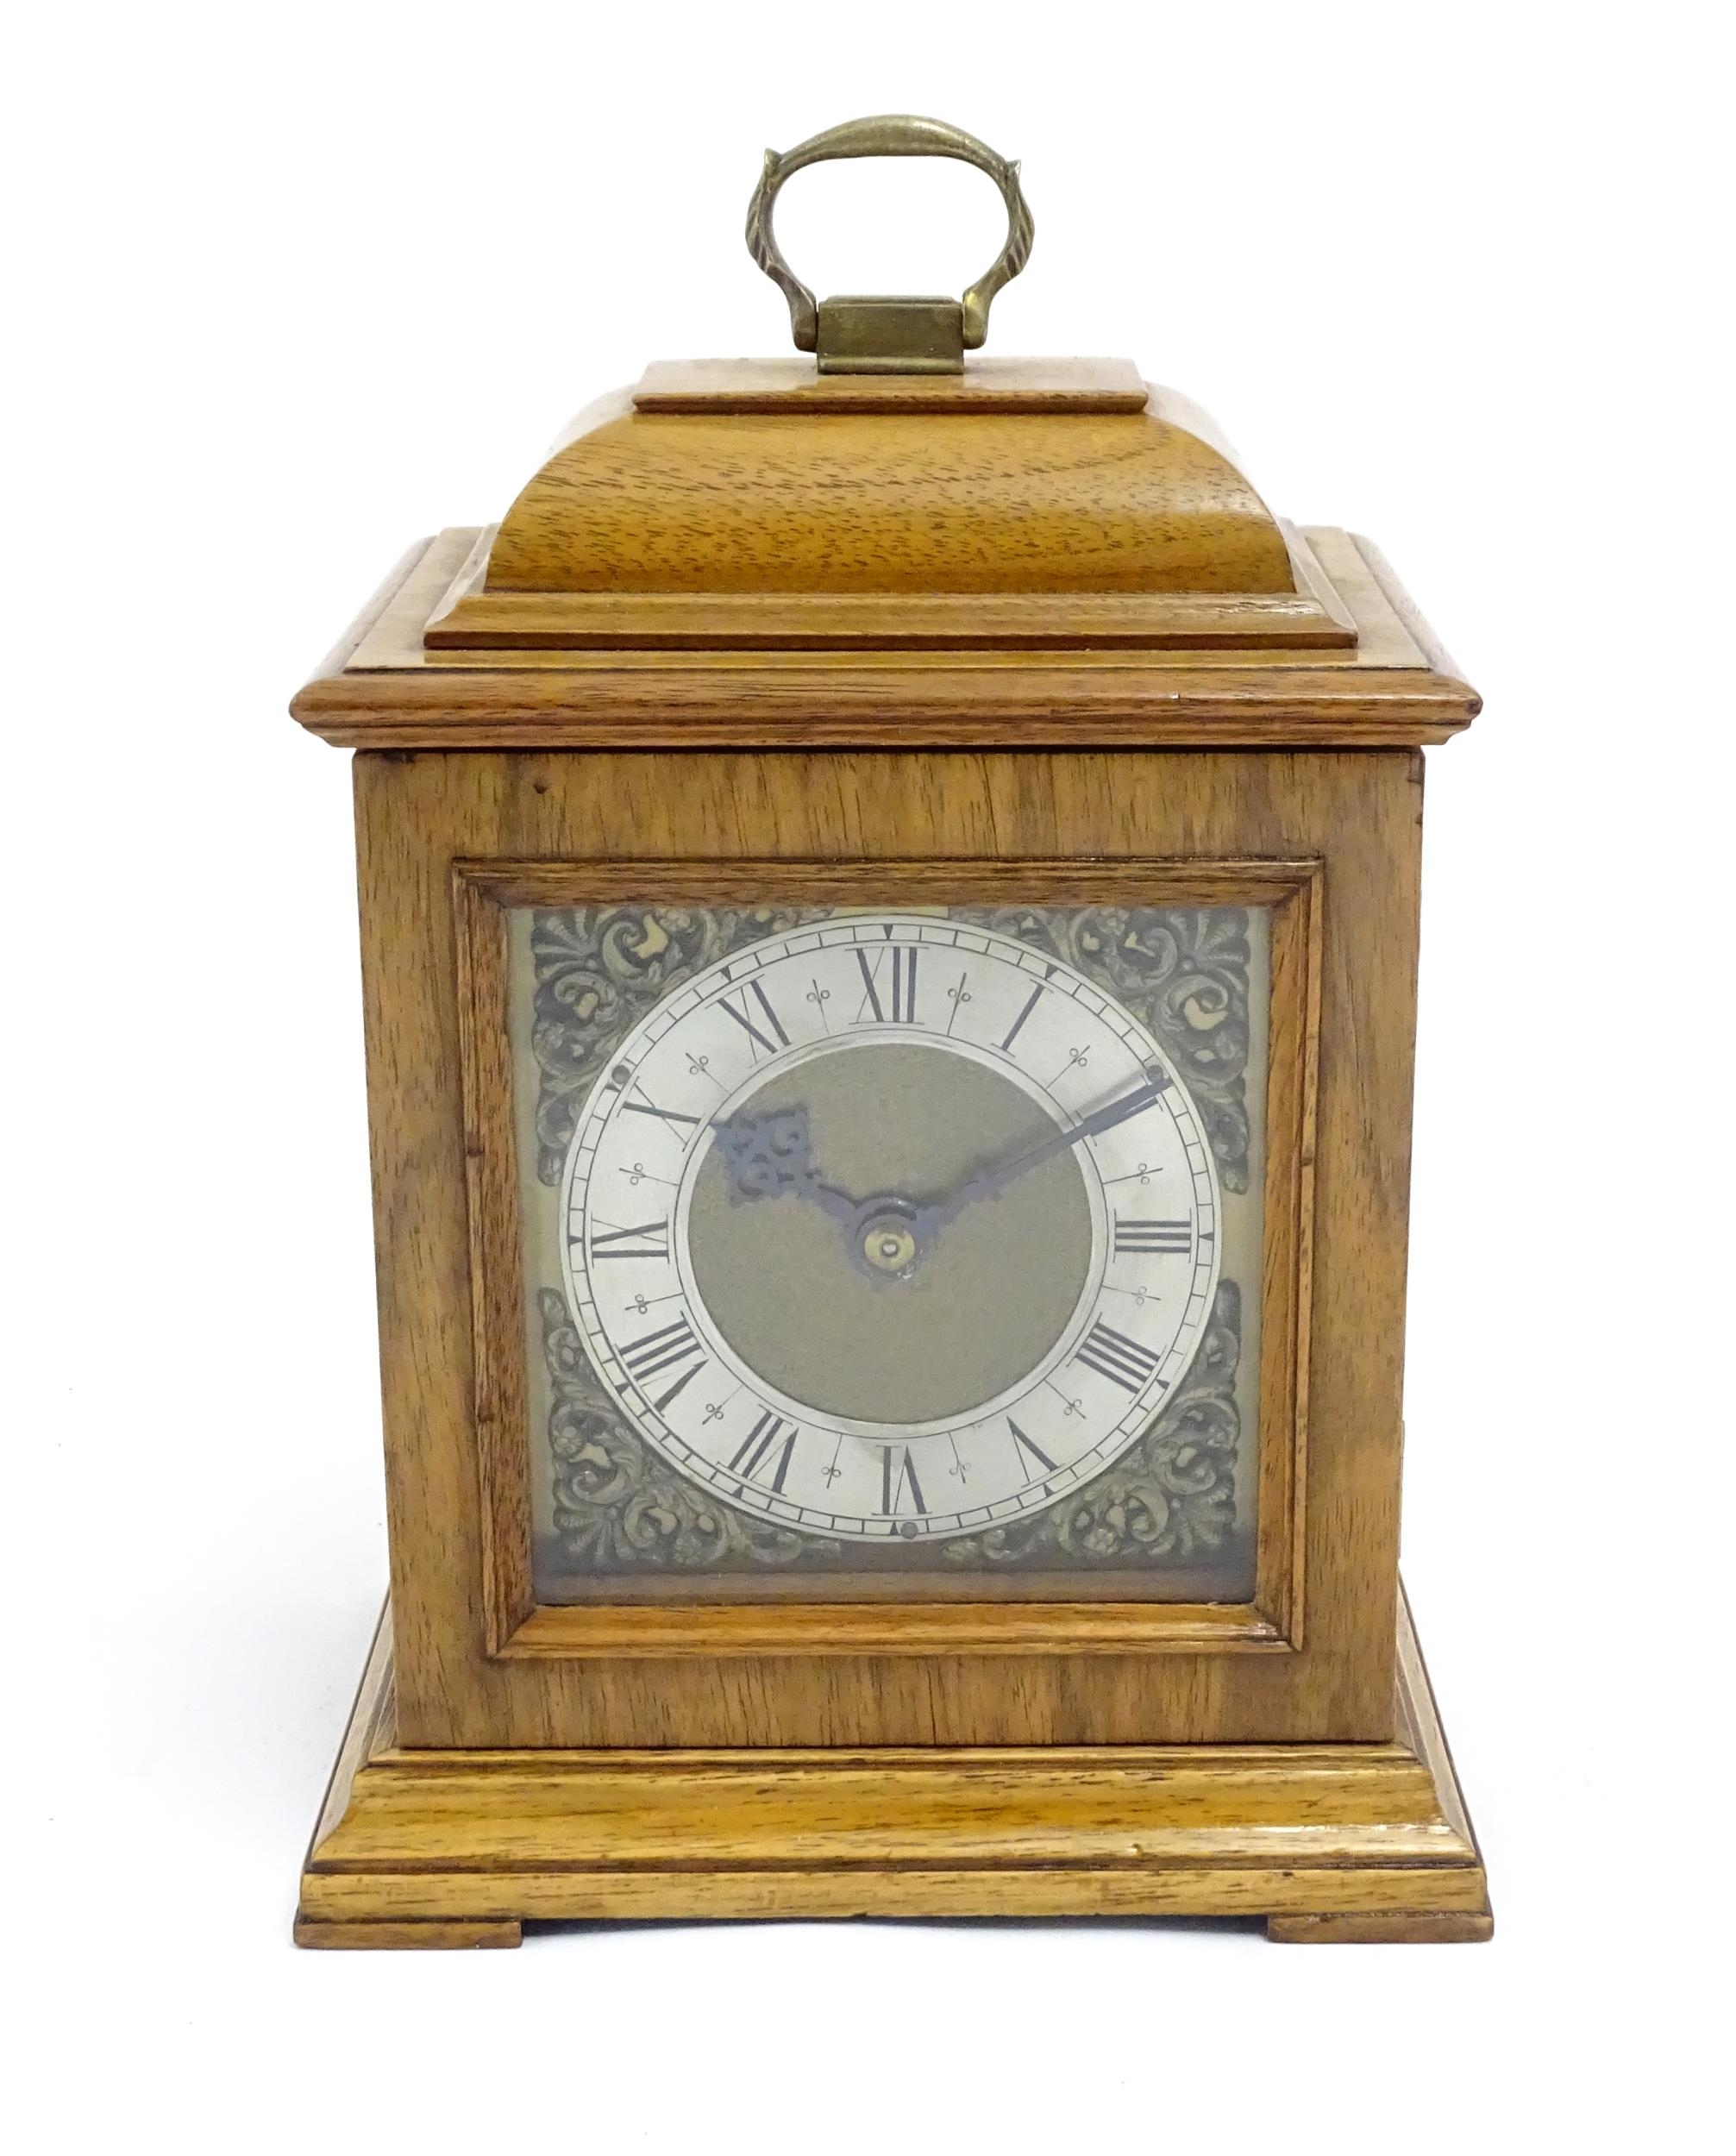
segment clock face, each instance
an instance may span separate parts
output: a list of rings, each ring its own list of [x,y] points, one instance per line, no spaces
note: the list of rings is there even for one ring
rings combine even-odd
[[[683,1476],[737,1510],[849,1543],[967,1535],[1043,1510],[1101,1473],[1144,1433],[1186,1375],[1207,1326],[1220,1264],[1220,1198],[1213,1154],[1181,1077],[1156,1039],[1114,996],[1026,942],[939,915],[840,914],[755,943],[676,987],[624,1038],[578,1113],[560,1185],[567,1300],[598,1377],[635,1430]]]

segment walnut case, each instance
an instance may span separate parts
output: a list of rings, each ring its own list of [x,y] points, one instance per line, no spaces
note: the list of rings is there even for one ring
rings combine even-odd
[[[1482,1938],[1487,1890],[1398,1588],[1401,1392],[1423,755],[1470,723],[1479,705],[1368,542],[1272,517],[1205,416],[1119,363],[983,360],[951,377],[818,375],[797,360],[664,366],[581,417],[496,528],[446,531],[411,549],[292,709],[354,760],[392,1563],[391,1601],[304,1875],[297,1935],[305,1945],[509,1945],[533,1918],[884,1914],[1248,1914],[1283,1938]],[[1239,1601],[972,1597],[627,1595],[556,1607],[533,1592],[530,1433],[503,927],[513,906],[868,903],[893,892],[919,905],[1261,906],[1270,918],[1254,1589]]]

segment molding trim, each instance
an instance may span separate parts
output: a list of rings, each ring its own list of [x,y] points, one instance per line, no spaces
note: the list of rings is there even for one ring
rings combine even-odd
[[[448,592],[486,556],[488,529],[450,528],[418,548],[383,605],[377,598],[290,705],[293,718],[335,746],[389,750],[488,749],[1059,749],[1119,748],[1394,749],[1442,743],[1472,722],[1482,699],[1447,663],[1383,562],[1377,575],[1365,548],[1340,530],[1309,526],[1285,534],[1303,583],[1330,593],[1357,633],[1354,649],[1041,649],[905,650],[702,649],[427,650],[423,627]]]
[[[1391,1744],[960,1750],[662,1752],[409,1751],[396,1744],[390,1614],[382,1622],[303,1877],[295,1938],[307,1946],[515,1946],[525,1921],[1080,1915],[1242,1916],[1265,1920],[1269,1937],[1287,1940],[1482,1940],[1492,1933],[1485,1873],[1405,1607],[1400,1608],[1397,1735]]]

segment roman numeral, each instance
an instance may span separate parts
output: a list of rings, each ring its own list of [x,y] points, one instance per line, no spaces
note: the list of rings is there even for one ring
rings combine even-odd
[[[761,983],[754,980],[740,991],[741,1008],[737,1008],[727,993],[719,998],[720,1007],[749,1035],[755,1063],[761,1050],[774,1055],[779,1045],[788,1047],[790,1039],[769,1000]],[[775,1036],[775,1040],[763,1030],[750,1013],[749,995],[756,1000],[761,1013]]]
[[[857,1013],[857,1023],[863,1023],[863,1012],[871,1008],[875,1022],[887,1022],[887,1014],[877,982],[882,956],[890,955],[890,1023],[916,1024],[917,964],[918,951],[913,947],[893,947],[888,954],[877,954],[871,966],[867,953],[858,946],[855,953],[864,983],[864,1000]]]
[[[756,1477],[760,1463],[777,1447],[775,1469],[768,1485],[776,1495],[782,1493],[798,1432],[796,1426],[784,1421],[768,1410],[762,1413],[728,1463],[732,1471],[748,1477]]]
[[[1161,1357],[1100,1320],[1094,1324],[1075,1352],[1077,1359],[1129,1392],[1137,1393],[1143,1389],[1158,1367]]]
[[[646,1381],[680,1364],[686,1365],[666,1392],[651,1402],[661,1413],[706,1363],[704,1348],[686,1319],[679,1319],[619,1351],[621,1363],[648,1398],[652,1398]]]
[[[882,1514],[891,1516],[899,1511],[907,1489],[914,1512],[925,1515],[927,1509],[921,1490],[912,1454],[907,1447],[883,1446],[882,1451]]]
[[[1027,1455],[1037,1463],[1037,1472],[1054,1473],[1057,1464],[1008,1417],[1008,1427],[1015,1441],[1021,1467],[1025,1467]],[[1034,1473],[1027,1468],[1026,1473]]]
[[[1043,984],[1038,984],[1033,989],[1000,1044],[1003,1050],[1010,1050],[1014,1041],[1043,993]]]
[[[593,1221],[591,1229],[591,1254],[593,1260],[633,1257],[650,1257],[667,1260],[669,1255],[667,1222],[655,1221],[631,1227],[600,1231]]]
[[[1116,1218],[1112,1244],[1116,1254],[1188,1254],[1192,1247],[1192,1223],[1188,1220],[1148,1220]]]
[[[685,1125],[697,1127],[700,1119],[695,1116],[659,1107],[643,1092],[642,1087],[636,1087],[641,1099],[624,1098],[622,1104],[623,1110],[652,1115],[672,1125]]]

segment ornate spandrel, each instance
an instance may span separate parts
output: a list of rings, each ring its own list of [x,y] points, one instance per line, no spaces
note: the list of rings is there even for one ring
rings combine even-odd
[[[538,1180],[551,1186],[558,1184],[579,1109],[617,1046],[665,994],[740,948],[825,913],[795,909],[674,908],[636,904],[533,912],[530,943],[535,983],[530,1044],[540,1078],[536,1117]]]

